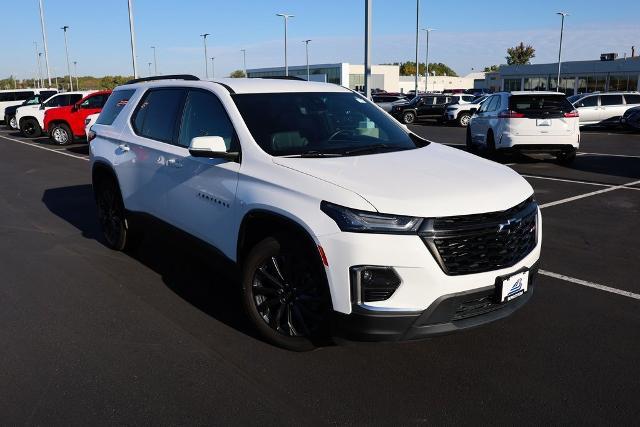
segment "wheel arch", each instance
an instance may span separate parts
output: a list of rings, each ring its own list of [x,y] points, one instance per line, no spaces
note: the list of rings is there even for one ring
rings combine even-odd
[[[95,186],[97,182],[101,179],[108,178],[113,179],[117,186],[120,191],[120,188],[118,178],[116,173],[112,166],[101,160],[97,160],[93,162],[91,174],[92,178],[92,186],[96,187]]]

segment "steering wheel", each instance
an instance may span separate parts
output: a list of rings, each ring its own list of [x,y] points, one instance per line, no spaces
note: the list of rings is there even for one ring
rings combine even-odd
[[[331,141],[337,136],[344,133],[344,134],[351,135],[355,135],[355,130],[351,129],[340,129],[331,134],[327,140],[327,141]]]

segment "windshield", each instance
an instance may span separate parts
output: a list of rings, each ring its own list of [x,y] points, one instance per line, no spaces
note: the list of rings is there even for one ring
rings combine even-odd
[[[39,104],[40,102],[40,97],[39,95],[35,95],[31,97],[24,101],[22,105],[32,105]]]
[[[388,115],[358,95],[351,93],[328,93],[311,92],[303,93],[235,94],[233,98],[253,137],[263,150],[273,156],[292,156],[317,157],[369,154],[380,152],[404,150],[424,146],[426,142],[413,137]]]
[[[567,97],[567,100],[573,104],[574,103],[585,96],[584,94],[576,94],[578,95],[574,95]]]

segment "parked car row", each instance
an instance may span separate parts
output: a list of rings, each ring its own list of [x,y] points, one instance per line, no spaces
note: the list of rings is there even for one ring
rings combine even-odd
[[[82,138],[86,137],[85,124],[85,118],[101,111],[111,91],[83,91],[59,93],[55,90],[33,89],[35,90],[19,90],[9,96],[6,91],[0,92],[1,97],[8,100],[1,103],[6,127],[19,130],[22,135],[29,138],[40,137],[44,132],[54,144],[65,145],[77,138]],[[29,98],[19,102],[18,98],[23,98],[29,94]],[[9,101],[10,96],[14,101]]]

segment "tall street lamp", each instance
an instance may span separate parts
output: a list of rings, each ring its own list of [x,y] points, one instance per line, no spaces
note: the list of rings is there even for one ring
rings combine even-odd
[[[279,13],[275,16],[279,16],[284,18],[284,54],[285,72],[285,76],[288,76],[288,71],[287,50],[287,39],[288,23],[288,19],[294,17],[294,15],[287,14],[281,13]]]
[[[38,80],[36,87],[40,86],[41,88],[42,81],[40,59],[38,52],[38,47],[37,42],[33,41],[36,55],[36,64],[37,68],[36,68]]]
[[[561,17],[561,24],[560,41],[559,46],[558,61],[557,84],[556,84],[558,93],[560,90],[560,84],[561,62],[561,58],[562,46],[563,36],[564,20],[566,16],[569,16],[569,14],[565,12],[557,12],[556,14],[560,15]]]
[[[42,62],[41,56],[42,58],[43,54],[44,53],[40,52],[38,54],[38,71],[40,76],[41,74],[41,87],[45,88],[44,83],[44,77],[42,74],[42,70],[41,66]]]
[[[371,38],[372,16],[372,0],[365,0],[365,42],[364,65],[364,89],[365,95],[369,100],[371,97]]]
[[[308,39],[303,41],[305,44],[306,61],[307,81],[311,80],[310,79],[309,59],[309,42],[313,40],[310,39]]]
[[[74,67],[74,72],[76,83],[76,90],[80,90],[78,80],[77,65],[77,61],[73,61]]]
[[[137,60],[136,56],[135,37],[134,24],[133,17],[133,13],[132,0],[128,0],[128,10],[130,33],[130,39],[132,60],[134,76],[134,78],[138,78]]]
[[[203,33],[205,34],[201,34],[200,37],[203,37],[204,47],[205,68],[205,78],[208,79],[208,62],[207,45],[206,41],[207,37],[211,34],[207,33]]]
[[[64,34],[65,45],[66,57],[68,75],[69,77],[70,91],[73,91],[73,83],[71,75],[71,71],[69,59],[68,43],[67,38],[67,31],[69,28],[69,26],[63,26],[61,29],[63,30]]]
[[[247,73],[246,62],[246,49],[241,49],[241,51],[243,54],[243,68],[245,76],[246,77],[248,77]]]
[[[49,65],[47,41],[46,33],[45,29],[44,16],[42,0],[39,0],[40,16],[41,27],[44,49],[46,67],[48,82],[48,86],[51,87],[51,75]]]
[[[215,57],[211,57],[212,69],[212,79],[215,79]]]
[[[425,69],[425,92],[428,92],[428,79],[429,73],[428,69],[429,53],[429,38],[430,32],[434,30],[433,28],[426,28],[422,30],[425,31],[427,35],[426,38],[426,48]]]
[[[148,62],[148,76],[151,77],[151,68],[152,62]]]
[[[415,62],[416,66],[415,79],[415,95],[418,96],[418,60],[419,38],[419,12],[420,0],[416,0],[416,22],[415,45]]]
[[[158,75],[157,64],[156,50],[156,46],[151,46],[151,49],[153,49],[154,65],[154,75]]]

